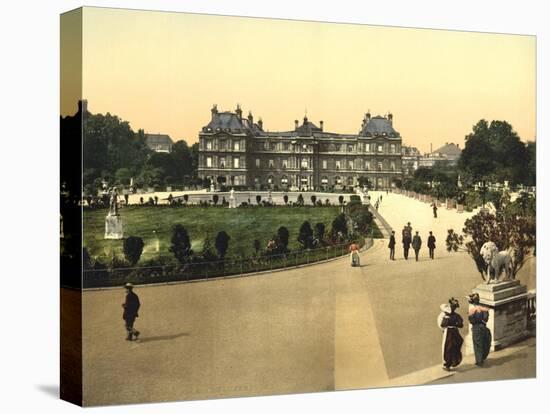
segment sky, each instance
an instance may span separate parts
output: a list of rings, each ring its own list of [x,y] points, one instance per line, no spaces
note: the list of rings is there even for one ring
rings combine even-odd
[[[217,104],[219,111],[233,111],[239,103],[245,115],[251,110],[255,120],[261,117],[266,131],[285,131],[294,129],[294,119],[302,120],[306,111],[309,120],[317,124],[323,119],[326,132],[358,133],[365,113],[370,110],[372,115],[393,113],[395,130],[400,131],[404,145],[413,145],[425,153],[450,141],[464,147],[464,138],[479,119],[507,120],[524,141],[536,139],[536,38],[532,36],[496,34],[343,24],[113,9],[84,8],[82,20],[82,95],[92,113],[112,113],[129,122],[134,130],[143,129],[149,133],[167,133],[175,140],[184,139],[189,143],[197,142],[200,129],[210,121],[212,104]],[[62,113],[75,112],[76,106],[62,103]]]

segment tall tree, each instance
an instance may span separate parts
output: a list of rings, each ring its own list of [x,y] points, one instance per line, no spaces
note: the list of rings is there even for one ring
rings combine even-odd
[[[301,244],[303,248],[308,249],[312,247],[313,237],[313,231],[309,222],[310,221],[304,221],[300,227],[299,232],[299,234],[297,239],[300,244]]]
[[[215,246],[218,253],[218,255],[220,259],[224,259],[225,256],[228,249],[230,238],[230,236],[224,231],[220,231],[217,235],[215,241]]]

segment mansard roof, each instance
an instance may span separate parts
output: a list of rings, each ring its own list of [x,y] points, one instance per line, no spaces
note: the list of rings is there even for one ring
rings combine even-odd
[[[236,112],[225,111],[223,112],[218,112],[216,106],[211,109],[212,115],[211,121],[207,125],[202,128],[203,132],[216,132],[223,131],[233,133],[250,133],[256,135],[262,133],[263,129],[258,123],[254,123],[251,118],[242,118],[242,112],[239,106]]]
[[[387,118],[378,115],[371,118],[369,113],[367,113],[363,121],[362,128],[360,134],[362,136],[371,136],[384,135],[392,137],[398,137],[399,133],[393,128],[392,123],[392,115],[390,114]]]

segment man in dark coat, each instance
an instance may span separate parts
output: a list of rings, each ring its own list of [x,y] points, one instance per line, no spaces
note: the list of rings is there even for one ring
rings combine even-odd
[[[430,259],[434,259],[434,251],[436,246],[435,245],[436,240],[432,233],[430,230],[429,235],[427,242],[427,245],[429,249],[429,253]]]
[[[432,206],[433,210],[433,214],[434,218],[437,218],[437,205],[435,201]]]
[[[392,233],[390,236],[388,247],[390,250],[390,260],[395,260],[395,247],[396,243],[395,236],[395,231],[392,231]]]
[[[412,240],[412,246],[415,253],[415,260],[418,261],[419,251],[421,247],[422,241],[419,235],[419,233],[420,232],[416,231],[415,235]]]
[[[123,315],[123,319],[125,323],[127,334],[126,340],[131,341],[136,340],[141,333],[135,329],[134,326],[135,319],[139,316],[138,313],[140,307],[140,303],[139,298],[133,291],[133,286],[130,282],[125,285],[126,294],[126,298],[125,303],[121,306],[124,308]]]
[[[408,260],[408,254],[411,243],[411,235],[407,227],[408,226],[405,226],[402,232],[402,240],[405,260]]]

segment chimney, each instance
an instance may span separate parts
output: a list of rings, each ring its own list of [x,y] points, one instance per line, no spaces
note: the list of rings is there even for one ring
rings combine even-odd
[[[293,121],[295,122],[295,130],[297,130],[299,125],[299,121],[297,120]]]
[[[432,143],[430,143],[430,153],[432,153],[433,152],[432,147]]]
[[[214,118],[214,116],[218,114],[217,106],[218,105],[214,104],[211,110],[212,118]]]
[[[320,130],[323,131],[323,127],[324,123],[322,119],[320,122]]]
[[[393,126],[393,115],[394,114],[390,113],[388,115],[388,120],[391,126],[392,124]]]
[[[371,118],[370,109],[369,109],[365,116],[366,122],[369,122]]]
[[[258,124],[259,128],[263,130],[263,122],[261,116],[258,121]]]
[[[250,126],[254,125],[253,124],[253,116],[251,112],[252,111],[249,111],[248,116],[248,118],[247,116]]]
[[[235,112],[239,120],[242,120],[242,112],[241,108],[239,104],[237,104],[237,107]]]

